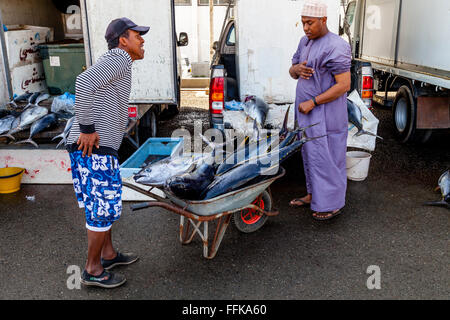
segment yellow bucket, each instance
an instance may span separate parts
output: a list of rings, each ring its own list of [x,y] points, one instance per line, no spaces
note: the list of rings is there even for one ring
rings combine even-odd
[[[16,192],[16,191],[20,190],[22,176],[24,172],[24,168],[13,167],[9,167],[11,168],[0,168],[0,194],[4,194]]]

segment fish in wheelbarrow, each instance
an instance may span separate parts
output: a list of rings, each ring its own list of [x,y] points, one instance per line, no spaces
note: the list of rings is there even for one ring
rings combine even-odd
[[[52,138],[52,141],[57,140],[55,139],[61,138],[61,140],[56,147],[56,149],[58,149],[60,145],[65,144],[67,140],[67,138],[70,132],[72,126],[75,119],[75,115],[66,122],[66,123],[65,127],[62,133]]]
[[[17,117],[15,117],[11,115],[7,115],[7,116],[0,119],[0,134],[2,134],[6,132],[9,132],[13,123],[16,118]]]
[[[137,173],[134,177],[135,182],[146,185],[150,186],[159,187],[163,187],[168,179],[176,175],[177,175],[192,171],[196,168],[196,164],[203,158],[203,155],[183,155],[175,158],[169,157],[156,162],[152,163]]]
[[[193,172],[174,176],[168,179],[166,183],[166,187],[171,191],[178,197],[182,199],[191,200],[201,200],[201,195],[202,193],[214,179],[214,174],[215,170],[214,165],[204,162],[197,167]]]
[[[362,114],[360,108],[354,103],[351,100],[347,99],[347,101],[348,121],[355,126],[358,130],[358,132],[354,135],[358,137],[365,134],[366,135],[370,135],[378,138],[382,140],[383,140],[383,138],[375,134],[370,132],[363,129],[362,118]]]
[[[204,136],[200,134],[201,139],[212,149],[210,155],[203,158],[198,162],[196,167],[193,171],[173,176],[166,181],[165,187],[174,193],[178,197],[182,199],[193,200],[201,200],[201,194],[214,179],[216,169],[218,165],[216,160],[223,161],[227,153],[223,149],[229,142],[221,143],[216,143],[209,140]],[[234,139],[231,142],[233,144],[238,140]]]
[[[233,154],[227,157],[224,162],[219,165],[216,171],[216,175],[220,175],[237,166],[258,156],[260,156],[272,151],[283,148],[293,143],[294,140],[298,137],[299,133],[302,135],[304,134],[305,130],[318,124],[314,124],[307,127],[295,129],[296,130],[283,132],[284,137],[281,142],[277,143],[276,139],[272,139],[270,136],[260,140],[252,142],[244,146],[239,149]]]
[[[39,147],[37,143],[32,140],[33,137],[37,134],[43,131],[56,125],[58,121],[58,117],[55,113],[51,113],[34,122],[31,126],[30,131],[30,135],[28,139],[16,142],[16,144],[22,144],[29,143],[36,147],[37,148]]]
[[[304,137],[300,140],[298,140],[285,147],[258,157],[235,167],[223,174],[215,177],[213,181],[201,195],[201,199],[207,200],[238,189],[254,179],[266,174],[267,176],[277,168],[290,156],[301,149],[301,148],[304,143],[323,137],[318,137],[310,138]]]
[[[450,209],[450,173],[448,169],[447,171],[443,173],[440,177],[438,181],[438,186],[436,190],[440,189],[442,197],[440,201],[428,202],[425,203],[425,205],[434,206],[442,206],[447,208]]]
[[[269,106],[266,104],[264,100],[255,96],[249,96],[245,98],[244,103],[244,111],[248,117],[254,120],[256,120],[257,124],[262,128],[264,127],[265,121],[269,110]]]
[[[36,121],[42,118],[48,114],[48,109],[44,107],[31,107],[26,110],[18,117],[14,121],[10,131],[8,133],[0,135],[0,137],[7,137],[12,140],[16,140],[12,135],[14,134],[27,129]]]

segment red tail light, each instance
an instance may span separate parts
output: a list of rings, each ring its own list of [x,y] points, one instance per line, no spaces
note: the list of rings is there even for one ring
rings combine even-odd
[[[217,77],[211,79],[210,90],[210,99],[209,103],[210,111],[213,114],[220,114],[223,112],[224,106],[224,91],[225,87],[224,82],[224,77]]]
[[[363,79],[363,87],[362,85],[363,90],[373,90],[373,78],[369,76],[364,76]]]
[[[361,95],[362,99],[373,99],[373,77],[369,76],[363,76],[362,90]]]

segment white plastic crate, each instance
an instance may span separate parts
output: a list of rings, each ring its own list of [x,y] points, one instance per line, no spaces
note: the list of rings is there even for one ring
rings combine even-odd
[[[42,61],[39,55],[38,45],[47,42],[53,41],[54,33],[52,28],[26,25],[7,25],[8,31],[4,33],[5,35],[6,48],[13,91],[13,95],[20,95],[26,92],[31,92],[42,91],[46,89],[45,76]]]

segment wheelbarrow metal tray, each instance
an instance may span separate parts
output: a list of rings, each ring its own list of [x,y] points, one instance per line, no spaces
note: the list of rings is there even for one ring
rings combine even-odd
[[[120,166],[120,171],[122,178],[129,178],[138,173],[141,169],[142,164],[147,160],[149,156],[155,156],[155,160],[159,160],[169,156],[180,155],[183,153],[183,138],[149,138],[143,145]]]
[[[164,190],[164,192],[171,201],[178,206],[194,214],[201,216],[207,216],[234,211],[247,206],[251,203],[278,178],[282,177],[285,173],[285,169],[281,167],[277,174],[270,178],[244,188],[227,193],[211,199],[198,201],[184,200],[177,197],[169,190]]]

